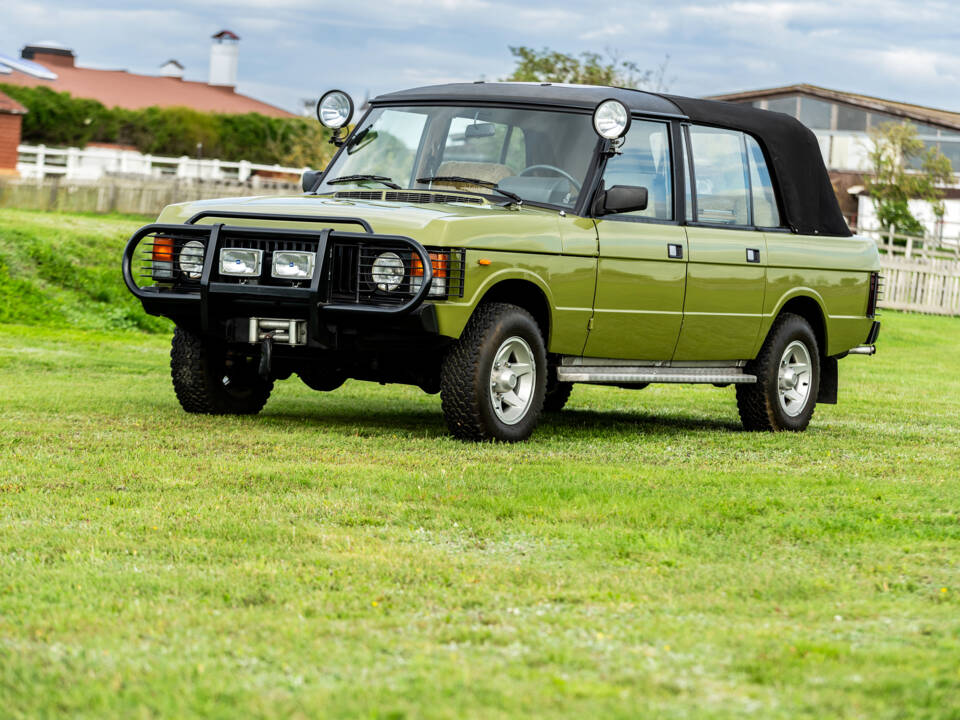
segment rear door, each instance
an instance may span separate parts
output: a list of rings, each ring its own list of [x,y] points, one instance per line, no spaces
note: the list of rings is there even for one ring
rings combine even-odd
[[[616,185],[642,186],[648,189],[648,205],[645,210],[603,216],[596,221],[599,239],[599,253],[593,323],[583,355],[591,357],[648,360],[670,360],[680,331],[684,298],[686,236],[675,216],[674,181],[670,124],[663,122],[634,119],[619,153],[608,160],[603,178],[606,189]]]
[[[673,360],[677,361],[740,360],[753,357],[763,312],[767,255],[764,233],[756,228],[751,194],[751,175],[746,134],[738,131],[696,125],[686,128],[685,139],[688,149],[689,186],[693,190],[686,202],[688,256],[683,323]]]

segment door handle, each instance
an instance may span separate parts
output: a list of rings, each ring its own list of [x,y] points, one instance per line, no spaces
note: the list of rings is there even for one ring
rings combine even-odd
[[[746,261],[749,263],[760,263],[760,250],[756,248],[746,248]]]
[[[681,244],[668,243],[668,257],[671,259],[683,259],[683,248]]]

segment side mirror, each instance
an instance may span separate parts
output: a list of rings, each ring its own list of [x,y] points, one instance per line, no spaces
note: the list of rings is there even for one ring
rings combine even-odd
[[[303,192],[311,192],[317,184],[319,179],[323,172],[320,170],[308,170],[303,173],[301,181]]]
[[[595,216],[644,210],[648,207],[648,188],[639,186],[616,185],[606,190],[602,190],[597,194],[593,206],[593,212]]]

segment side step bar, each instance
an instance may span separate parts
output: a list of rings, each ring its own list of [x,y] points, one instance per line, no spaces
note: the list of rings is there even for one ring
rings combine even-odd
[[[694,383],[717,384],[753,384],[757,382],[757,376],[745,373],[740,367],[719,368],[715,367],[678,367],[598,366],[566,366],[562,365],[557,367],[557,377],[559,381],[582,383],[638,384],[643,383]]]

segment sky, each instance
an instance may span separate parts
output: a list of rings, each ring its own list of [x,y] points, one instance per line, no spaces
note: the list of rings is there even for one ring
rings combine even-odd
[[[185,79],[207,81],[210,35],[224,28],[241,35],[238,91],[296,112],[303,98],[315,98],[331,87],[347,90],[358,100],[392,90],[442,82],[504,79],[514,64],[508,47],[521,45],[573,53],[609,51],[651,70],[666,61],[670,93],[698,96],[803,83],[960,111],[960,3],[956,0],[792,0],[712,2],[706,0],[574,2],[570,0],[365,0],[354,2],[319,0],[165,0],[164,4],[116,0],[0,0],[0,52],[16,54],[29,42],[56,41],[74,49],[79,65],[155,74],[167,59],[177,59],[186,69]]]

